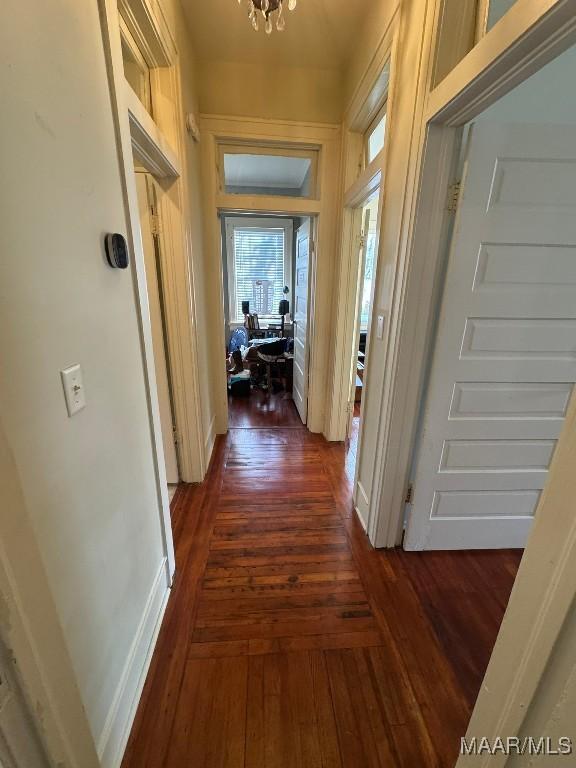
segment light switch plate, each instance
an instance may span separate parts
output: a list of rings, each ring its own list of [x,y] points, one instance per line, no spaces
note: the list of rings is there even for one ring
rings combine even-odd
[[[61,375],[68,413],[70,417],[85,407],[86,403],[81,369],[80,364],[75,364],[61,371]]]
[[[376,335],[378,339],[382,339],[383,338],[384,328],[384,319],[385,321],[384,315],[378,315],[377,318],[377,324]]]

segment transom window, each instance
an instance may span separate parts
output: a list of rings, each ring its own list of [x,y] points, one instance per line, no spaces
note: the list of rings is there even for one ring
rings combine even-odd
[[[369,165],[384,148],[386,125],[386,105],[384,105],[366,132],[365,137],[365,164]]]
[[[152,92],[150,78],[150,69],[134,38],[130,32],[122,17],[120,15],[119,20],[121,39],[121,45],[124,73],[126,80],[137,96],[149,114],[152,114]]]
[[[283,290],[286,285],[291,290],[292,274],[292,248],[293,224],[291,219],[258,219],[234,218],[228,217],[226,222],[227,258],[229,305],[230,322],[235,323],[243,322],[244,318],[242,303],[248,301],[250,313],[257,313],[260,319],[269,320],[279,318],[279,302],[284,298]]]
[[[316,197],[317,151],[313,149],[286,148],[280,147],[261,147],[246,145],[221,145],[219,156],[220,178],[220,188],[227,194],[312,198]]]

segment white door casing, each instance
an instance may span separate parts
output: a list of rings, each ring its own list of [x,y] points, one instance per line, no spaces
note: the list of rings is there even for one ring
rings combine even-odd
[[[34,725],[32,717],[20,688],[19,682],[14,671],[14,663],[0,640],[0,768],[48,768],[48,762]]]
[[[350,382],[349,411],[349,415],[347,429],[347,437],[351,434],[354,412],[358,354],[361,329],[361,321],[362,303],[368,243],[368,233],[370,222],[370,216],[371,212],[370,208],[366,208],[361,223],[361,229],[358,234],[359,250],[359,260],[357,278],[357,288],[355,308],[354,340],[352,366]]]
[[[293,328],[294,332],[293,390],[293,398],[303,424],[307,423],[309,361],[309,348],[308,329],[310,302],[310,221],[306,221],[296,232],[296,260],[295,271]]]
[[[557,125],[527,125],[479,122],[472,129],[448,265],[416,456],[413,496],[404,545],[410,550],[523,547],[527,537],[576,376],[576,140],[573,130]]]
[[[144,256],[145,262],[155,368],[166,473],[167,483],[172,484],[179,483],[179,474],[173,427],[173,415],[172,410],[161,301],[161,286],[158,271],[152,214],[151,201],[155,201],[155,191],[151,177],[143,173],[136,173],[136,181]]]

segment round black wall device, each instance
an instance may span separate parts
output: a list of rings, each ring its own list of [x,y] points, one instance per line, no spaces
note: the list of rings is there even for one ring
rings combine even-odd
[[[107,260],[111,267],[115,268],[126,269],[129,264],[129,259],[128,248],[125,237],[121,234],[117,233],[108,233],[105,238],[105,247]]]

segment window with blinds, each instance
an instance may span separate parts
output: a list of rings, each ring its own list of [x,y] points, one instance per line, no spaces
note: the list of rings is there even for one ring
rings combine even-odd
[[[233,223],[229,228],[228,237],[228,247],[233,253],[228,255],[230,312],[230,321],[235,322],[243,322],[242,301],[249,301],[250,313],[256,313],[264,319],[273,317],[277,320],[279,303],[283,298],[283,287],[290,282],[291,264],[291,221],[278,226],[248,226],[244,224]]]

